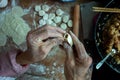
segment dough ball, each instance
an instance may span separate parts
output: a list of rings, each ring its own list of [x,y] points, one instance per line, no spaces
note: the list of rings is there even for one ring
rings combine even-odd
[[[37,11],[37,12],[41,10],[41,6],[40,5],[36,5],[35,7],[35,11]]]
[[[53,22],[54,23],[50,24],[51,26],[56,27],[57,25],[57,24]]]
[[[0,0],[0,8],[6,7],[8,3],[8,0]]]
[[[73,25],[73,24],[72,20],[69,20],[67,24],[68,24],[68,27],[72,27]]]
[[[67,25],[64,23],[63,23],[59,26],[64,30],[68,29],[67,28]]]
[[[53,21],[49,19],[45,21],[47,22],[46,23],[49,25],[53,23]]]
[[[49,11],[50,7],[47,5],[42,5],[42,9],[46,12]]]
[[[46,21],[44,19],[40,19],[42,20],[39,20],[39,25],[40,27],[46,24]]]
[[[49,19],[54,19],[55,17],[55,13],[50,13],[49,15]]]
[[[70,16],[68,15],[64,15],[63,18],[63,22],[66,23],[68,22]]]
[[[53,19],[55,23],[60,23],[62,18],[59,16],[57,16]]]
[[[45,14],[43,17],[44,20],[48,20],[48,14]]]
[[[59,16],[63,15],[64,11],[60,10],[62,9],[57,9],[56,12],[57,15]]]
[[[39,12],[39,16],[44,16],[46,14],[44,10],[40,10]]]

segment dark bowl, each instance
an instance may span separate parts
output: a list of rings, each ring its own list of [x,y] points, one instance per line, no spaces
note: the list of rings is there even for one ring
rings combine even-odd
[[[113,14],[116,14],[114,13],[107,13],[103,12],[105,13],[101,12],[98,17],[95,27],[95,32],[94,37],[95,43],[97,50],[100,55],[102,59],[106,56],[107,52],[106,54],[105,51],[103,48],[104,45],[103,45],[101,41],[102,41],[102,36],[103,28],[104,28],[106,23],[110,18]],[[120,73],[120,65],[118,65],[113,57],[109,57],[106,61],[107,65],[117,72]],[[120,1],[118,0],[112,0],[104,7],[113,8],[120,8]]]

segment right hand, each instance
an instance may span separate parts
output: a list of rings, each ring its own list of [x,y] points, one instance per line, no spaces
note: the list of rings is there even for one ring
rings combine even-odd
[[[70,31],[70,34],[73,40],[73,42],[75,47],[74,51],[72,48],[69,44],[65,43],[64,42],[64,46],[66,53],[67,57],[65,63],[65,75],[67,79],[68,80],[86,80],[86,76],[85,76],[87,73],[90,66],[92,62],[92,58],[88,55],[84,47],[84,46],[74,34]]]

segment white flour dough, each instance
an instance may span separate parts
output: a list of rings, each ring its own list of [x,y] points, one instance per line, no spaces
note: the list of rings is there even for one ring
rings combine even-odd
[[[41,6],[40,5],[36,5],[35,7],[35,11],[37,11],[37,12],[41,10]]]
[[[56,12],[57,15],[59,16],[63,15],[64,11],[60,9],[57,9]]]
[[[8,3],[8,0],[0,0],[0,8],[6,7]]]
[[[49,15],[49,19],[54,19],[55,17],[55,13],[50,13]]]
[[[44,10],[40,10],[39,12],[39,16],[42,16],[46,14]]]
[[[54,23],[50,24],[51,26],[56,27],[57,25],[57,24],[53,22]]]
[[[63,18],[63,22],[66,23],[68,22],[70,16],[68,15],[64,15]]]
[[[73,24],[72,20],[69,20],[67,24],[68,24],[68,27],[72,27],[73,25]]]
[[[46,24],[46,21],[44,19],[40,19],[42,20],[39,20],[39,25],[40,27]]]
[[[16,43],[18,45],[19,45],[26,41],[26,36],[29,31],[30,31],[30,27],[28,25],[20,16],[19,14],[18,16],[16,12],[18,11],[16,11],[17,7],[15,7],[12,9],[14,10],[4,15],[5,17],[5,19],[1,26],[3,26],[1,28],[5,35],[9,36],[10,38],[11,36],[15,44]],[[15,15],[11,14],[15,11],[16,14]]]
[[[53,19],[55,23],[60,23],[62,18],[59,16],[57,16]]]
[[[67,28],[67,25],[64,23],[63,23],[59,26],[64,30],[68,29]]]
[[[45,21],[47,22],[46,23],[49,25],[50,25],[54,22],[53,21],[49,19]]]
[[[49,11],[50,7],[47,5],[42,5],[42,10],[46,11],[45,12]]]
[[[44,20],[48,20],[48,14],[46,14],[48,13],[44,14],[43,18]]]

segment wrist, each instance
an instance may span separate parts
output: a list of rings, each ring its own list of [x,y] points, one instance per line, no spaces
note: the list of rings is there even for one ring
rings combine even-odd
[[[23,65],[23,66],[31,63],[30,56],[28,56],[28,50],[27,50],[24,52],[19,53],[16,57],[16,62],[19,64]]]

